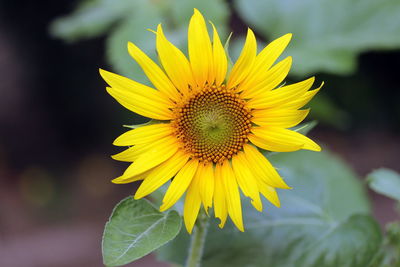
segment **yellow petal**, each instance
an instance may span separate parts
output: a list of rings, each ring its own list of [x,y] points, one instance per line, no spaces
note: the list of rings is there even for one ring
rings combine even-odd
[[[134,198],[139,199],[153,192],[169,180],[185,165],[189,158],[189,155],[181,151],[179,151],[171,157],[166,161],[161,164],[152,170],[142,183],[135,194]]]
[[[129,92],[134,94],[153,98],[161,102],[165,105],[171,106],[171,100],[170,100],[158,91],[152,88],[122,76],[106,71],[102,69],[99,69],[100,74],[104,80],[108,83],[110,87]]]
[[[282,152],[295,151],[301,149],[305,149],[315,151],[319,151],[321,150],[320,146],[313,141],[307,137],[297,132],[291,130],[275,127],[271,127],[264,126],[260,127],[253,127],[251,130],[256,137],[262,140],[263,146],[259,147],[272,151]],[[251,136],[252,139],[249,138],[252,143],[253,141],[253,137]],[[258,146],[258,144],[254,143]]]
[[[294,145],[292,144],[283,143],[279,143],[279,140],[273,140],[262,138],[257,135],[253,134],[249,134],[248,138],[250,141],[252,143],[258,147],[263,149],[265,150],[279,152],[289,152],[296,151],[302,149],[303,145],[301,144]]]
[[[255,73],[264,68],[265,69],[269,69],[282,53],[289,43],[292,37],[292,33],[288,33],[276,39],[270,43],[257,55],[253,68]]]
[[[151,169],[147,171],[138,175],[127,178],[124,176],[123,175],[116,178],[112,180],[112,183],[117,184],[124,184],[131,183],[136,181],[143,180],[150,174],[153,169]]]
[[[243,148],[245,157],[246,157],[247,161],[252,163],[252,167],[251,170],[253,174],[256,178],[261,180],[268,185],[279,188],[286,189],[291,189],[280,176],[276,170],[267,159],[267,158],[260,153],[255,147],[249,144],[245,144]]]
[[[253,78],[246,83],[246,80],[239,86],[238,91],[243,90],[241,96],[246,99],[256,97],[261,93],[269,91],[277,87],[286,77],[291,67],[292,63],[292,57],[287,57],[268,70],[261,71],[258,75],[250,76],[252,75],[247,76]]]
[[[263,92],[265,93],[260,93],[255,97],[251,99],[247,102],[248,107],[254,109],[263,109],[275,107],[282,105],[286,103],[294,100],[302,96],[312,85],[315,79],[312,77],[308,79],[294,84],[281,87],[271,91]]]
[[[275,189],[272,187],[263,183],[260,183],[259,186],[260,191],[263,196],[274,205],[277,207],[280,207],[280,201],[277,193]]]
[[[141,126],[141,127],[128,131],[119,136],[113,143],[114,145],[119,146],[129,146],[137,144],[152,143],[159,140],[164,137],[173,134],[173,129],[170,124],[153,124],[151,125]]]
[[[223,184],[224,186],[228,212],[233,222],[239,230],[243,232],[244,230],[242,215],[241,203],[237,180],[228,160],[225,160],[222,165],[221,171],[223,180]]]
[[[165,95],[173,100],[178,100],[179,96],[178,92],[173,84],[166,75],[157,64],[153,61],[142,51],[135,45],[129,41],[128,46],[128,52],[136,61],[141,67],[149,79],[156,88]]]
[[[199,180],[200,177],[197,176],[192,180],[185,198],[184,209],[184,216],[183,214],[185,226],[189,234],[191,234],[199,212],[201,204],[201,199],[198,186]]]
[[[261,126],[266,126],[286,128],[294,127],[295,126],[305,119],[308,114],[310,110],[309,109],[303,110],[298,110],[276,109],[265,109],[261,110],[254,110],[252,113],[253,117],[251,120],[252,122]]]
[[[167,140],[172,140],[171,136],[165,135],[167,136],[162,137],[157,140],[151,142],[145,143],[136,144],[133,146],[117,154],[112,156],[113,159],[121,161],[133,162],[137,160],[142,154],[154,148],[156,148],[160,145],[162,146],[166,141]]]
[[[238,90],[242,90],[243,87],[250,89],[258,85],[270,77],[271,73],[268,71],[272,65],[278,58],[291,40],[292,34],[289,33],[275,40],[266,46],[256,57],[254,64],[250,73],[246,80],[239,86]],[[285,70],[286,74],[283,76],[286,76],[290,68],[290,65],[289,69]],[[281,82],[282,81],[285,77],[281,78]],[[291,57],[290,59],[290,63],[291,65]]]
[[[234,173],[237,179],[239,185],[245,196],[251,197],[251,203],[258,211],[262,211],[262,204],[258,188],[257,180],[255,179],[250,170],[252,167],[246,159],[243,152],[239,152],[237,155],[233,156],[232,161],[232,165]]]
[[[213,69],[215,76],[215,82],[216,86],[220,86],[223,81],[225,80],[227,69],[228,64],[226,55],[225,50],[221,42],[217,31],[214,25],[214,24],[211,23],[213,28]]]
[[[192,87],[196,85],[195,84],[190,64],[186,57],[180,50],[167,40],[163,32],[161,24],[157,27],[157,35],[156,42],[158,54],[161,62],[166,72],[171,80],[178,89],[185,95],[188,93],[188,86],[191,85]]]
[[[107,87],[107,92],[112,96],[122,105],[126,108],[134,112],[146,117],[155,119],[160,120],[171,120],[174,116],[169,106],[160,101],[161,95],[153,95],[149,93],[147,96],[140,95],[136,94],[123,90],[115,88]]]
[[[213,81],[208,78],[213,75],[212,66],[213,62],[212,55],[212,49],[210,40],[205,21],[201,13],[196,9],[194,9],[194,13],[190,20],[188,32],[188,49],[191,67],[194,75],[194,77],[200,87],[204,85],[208,81],[210,85]]]
[[[214,175],[213,164],[211,163],[207,163],[205,164],[199,164],[198,169],[196,176],[199,176],[199,190],[203,205],[204,205],[206,213],[207,212],[208,214],[208,208],[212,207],[212,203],[214,191],[214,186],[215,182],[214,179]]]
[[[214,209],[215,217],[220,219],[220,222],[219,227],[222,228],[224,227],[227,217],[228,211],[227,209],[226,196],[225,190],[223,182],[222,171],[222,165],[218,164],[215,167],[214,178],[215,176],[215,182],[213,199],[214,203]]]
[[[131,147],[119,153],[112,156],[111,157],[115,160],[129,162],[133,162],[137,160],[143,153],[149,149],[149,147],[145,145],[136,145]]]
[[[150,149],[146,151],[138,157],[138,159],[127,168],[124,174],[125,177],[135,176],[148,170],[162,163],[172,157],[178,149],[178,143],[177,145],[178,140],[174,137],[170,137],[164,138],[164,142],[160,142],[157,146],[154,146]]]
[[[246,40],[245,44],[237,61],[234,65],[229,75],[227,86],[228,89],[232,88],[236,86],[245,79],[250,72],[255,60],[257,51],[257,45],[256,40],[254,34],[251,29],[248,29]]]
[[[171,183],[163,199],[163,203],[160,209],[161,212],[166,210],[176,203],[186,190],[191,182],[193,177],[196,172],[198,164],[198,160],[190,160],[178,173],[174,178]]]
[[[323,84],[318,88],[310,91],[305,92],[304,95],[292,101],[282,104],[279,108],[297,109],[302,107],[308,103],[319,91]]]

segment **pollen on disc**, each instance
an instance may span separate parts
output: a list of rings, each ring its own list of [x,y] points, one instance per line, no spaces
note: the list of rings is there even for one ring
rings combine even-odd
[[[211,161],[215,163],[231,158],[235,154],[242,149],[244,144],[248,141],[247,137],[250,131],[251,125],[251,115],[249,110],[245,107],[244,102],[236,93],[227,90],[223,84],[221,87],[211,86],[207,86],[180,105],[175,111],[176,117],[173,121],[176,131],[176,135],[182,142],[184,149],[194,157],[202,161]]]

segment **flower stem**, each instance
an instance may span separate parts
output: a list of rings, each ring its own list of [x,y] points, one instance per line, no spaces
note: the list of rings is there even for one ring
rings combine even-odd
[[[191,244],[188,252],[188,256],[186,264],[186,267],[200,267],[201,265],[201,260],[203,252],[205,241],[206,236],[207,234],[208,222],[209,218],[205,213],[203,209],[202,208],[199,214],[191,236]]]

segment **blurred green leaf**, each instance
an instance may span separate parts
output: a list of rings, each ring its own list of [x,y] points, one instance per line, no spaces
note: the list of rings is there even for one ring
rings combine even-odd
[[[349,127],[351,119],[349,113],[348,113],[340,108],[333,102],[331,98],[327,97],[324,93],[318,93],[315,97],[308,105],[311,109],[310,116],[316,119],[322,123],[328,125],[332,126],[339,129],[346,129]]]
[[[127,51],[127,41],[133,42],[154,60],[158,59],[155,48],[155,35],[145,29],[155,29],[159,22],[163,24],[165,33],[169,40],[185,52],[187,47],[187,29],[190,17],[193,13],[193,8],[197,8],[203,13],[207,20],[213,21],[219,31],[222,40],[226,37],[228,20],[230,11],[225,1],[221,0],[206,0],[202,1],[190,0],[87,0],[81,2],[78,8],[70,15],[57,19],[51,24],[50,31],[53,36],[69,41],[76,41],[82,39],[90,38],[107,33],[108,37],[106,41],[106,56],[109,62],[118,73],[146,84],[150,83],[139,66],[129,55]]]
[[[400,174],[392,170],[384,168],[381,168],[374,171],[367,175],[367,181],[371,189],[378,193],[399,201],[400,201]]]
[[[224,0],[204,0],[200,1],[196,0],[171,0],[171,20],[174,24],[179,26],[182,25],[188,26],[189,19],[193,13],[193,9],[196,8],[205,16],[206,20],[212,21],[218,29],[220,33],[220,35],[225,36],[226,32],[226,25],[229,18],[230,12],[229,7]],[[223,29],[220,28],[223,27]]]
[[[356,67],[356,60],[359,53],[370,50],[395,49],[400,46],[400,21],[397,16],[400,12],[400,4],[398,0],[384,0],[380,1],[368,0],[358,0],[354,1],[342,0],[333,1],[327,0],[305,0],[301,1],[293,0],[266,0],[262,1],[254,0],[234,0],[235,9],[243,19],[265,38],[271,40],[289,32],[294,33],[292,42],[289,46],[287,53],[294,57],[293,73],[302,76],[319,71],[323,71],[338,74],[348,74],[354,71]]]
[[[132,42],[144,51],[148,56],[154,60],[156,59],[155,42],[155,34],[145,29],[154,29],[161,20],[162,15],[159,10],[146,5],[142,6],[142,11],[134,16],[127,18],[112,31],[110,33],[106,41],[106,55],[108,62],[110,62],[116,72],[124,76],[134,79],[139,82],[147,84],[150,83],[140,67],[129,54],[127,48],[127,43]]]
[[[393,222],[386,225],[386,232],[381,248],[379,252],[375,257],[369,266],[370,267],[389,267],[400,266],[400,222]]]
[[[78,7],[72,14],[61,17],[52,22],[50,29],[50,33],[54,36],[69,41],[76,41],[82,39],[87,39],[95,37],[104,33],[116,22],[125,16],[132,15],[134,10],[138,8],[145,0],[130,1],[124,0],[88,0],[80,2]]]
[[[381,233],[378,225],[370,215],[370,209],[364,189],[352,170],[339,159],[327,152],[316,152],[301,151],[292,153],[281,153],[271,156],[270,159],[288,183],[294,189],[290,190],[280,190],[281,208],[274,207],[265,201],[263,213],[257,212],[250,204],[248,198],[243,202],[245,233],[238,232],[229,222],[224,229],[219,229],[215,220],[211,222],[202,266],[207,267],[271,266],[278,267],[296,266],[303,267],[338,267],[363,267],[367,266],[378,250],[381,242]],[[188,235],[183,231],[172,242],[157,250],[158,257],[163,260],[183,264],[188,243]]]
[[[168,39],[183,51],[186,51],[187,45],[187,28],[190,17],[193,13],[193,8],[195,7],[204,12],[208,19],[212,20],[217,25],[222,37],[226,32],[226,26],[228,15],[223,1],[214,1],[210,0],[198,2],[194,1],[171,0],[165,3],[164,8],[155,7],[156,2],[149,1],[140,6],[140,12],[134,16],[126,18],[116,29],[111,32],[107,41],[107,56],[108,60],[118,73],[133,79],[139,82],[150,85],[149,81],[142,71],[140,67],[128,54],[126,45],[128,41],[132,42],[143,50],[153,60],[157,61],[157,57],[155,45],[155,35],[145,29],[155,29],[158,24],[162,22],[165,33]],[[217,10],[226,10],[220,13],[215,12]]]
[[[384,242],[384,247],[383,260],[380,266],[390,267],[393,266],[400,266],[400,222],[392,222],[394,223],[389,223],[386,227],[386,236]]]
[[[161,213],[149,202],[144,199],[134,201],[133,197],[128,197],[116,205],[110,218],[105,227],[102,246],[104,264],[108,266],[118,266],[126,264],[142,257],[168,242],[178,234],[181,227],[181,218],[176,211],[165,212]]]

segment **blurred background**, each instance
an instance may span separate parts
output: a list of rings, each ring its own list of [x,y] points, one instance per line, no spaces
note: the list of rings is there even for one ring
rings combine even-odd
[[[237,58],[248,26],[254,29],[261,46],[290,31],[295,35],[285,55],[293,55],[294,65],[287,82],[294,82],[315,74],[318,83],[325,81],[323,89],[311,104],[311,119],[318,120],[319,124],[310,135],[350,164],[361,178],[375,168],[386,166],[400,172],[400,90],[398,81],[400,56],[400,2],[396,0],[331,1],[325,0],[233,0],[229,1],[162,0],[4,1],[0,3],[0,266],[101,266],[101,237],[104,225],[116,203],[134,191],[136,185],[113,185],[110,180],[120,174],[127,165],[112,160],[109,156],[119,151],[112,144],[113,139],[126,130],[121,125],[142,123],[146,120],[124,109],[106,93],[104,83],[97,72],[99,67],[119,73],[144,83],[148,83],[138,66],[129,56],[126,50],[126,42],[132,41],[156,59],[154,34],[145,29],[154,29],[159,22],[163,23],[168,37],[185,51],[188,21],[195,7],[216,24],[224,41],[233,32],[230,49],[232,59]],[[391,200],[370,192],[375,216],[382,225],[397,218]],[[155,266],[154,257],[150,256],[128,266]]]

